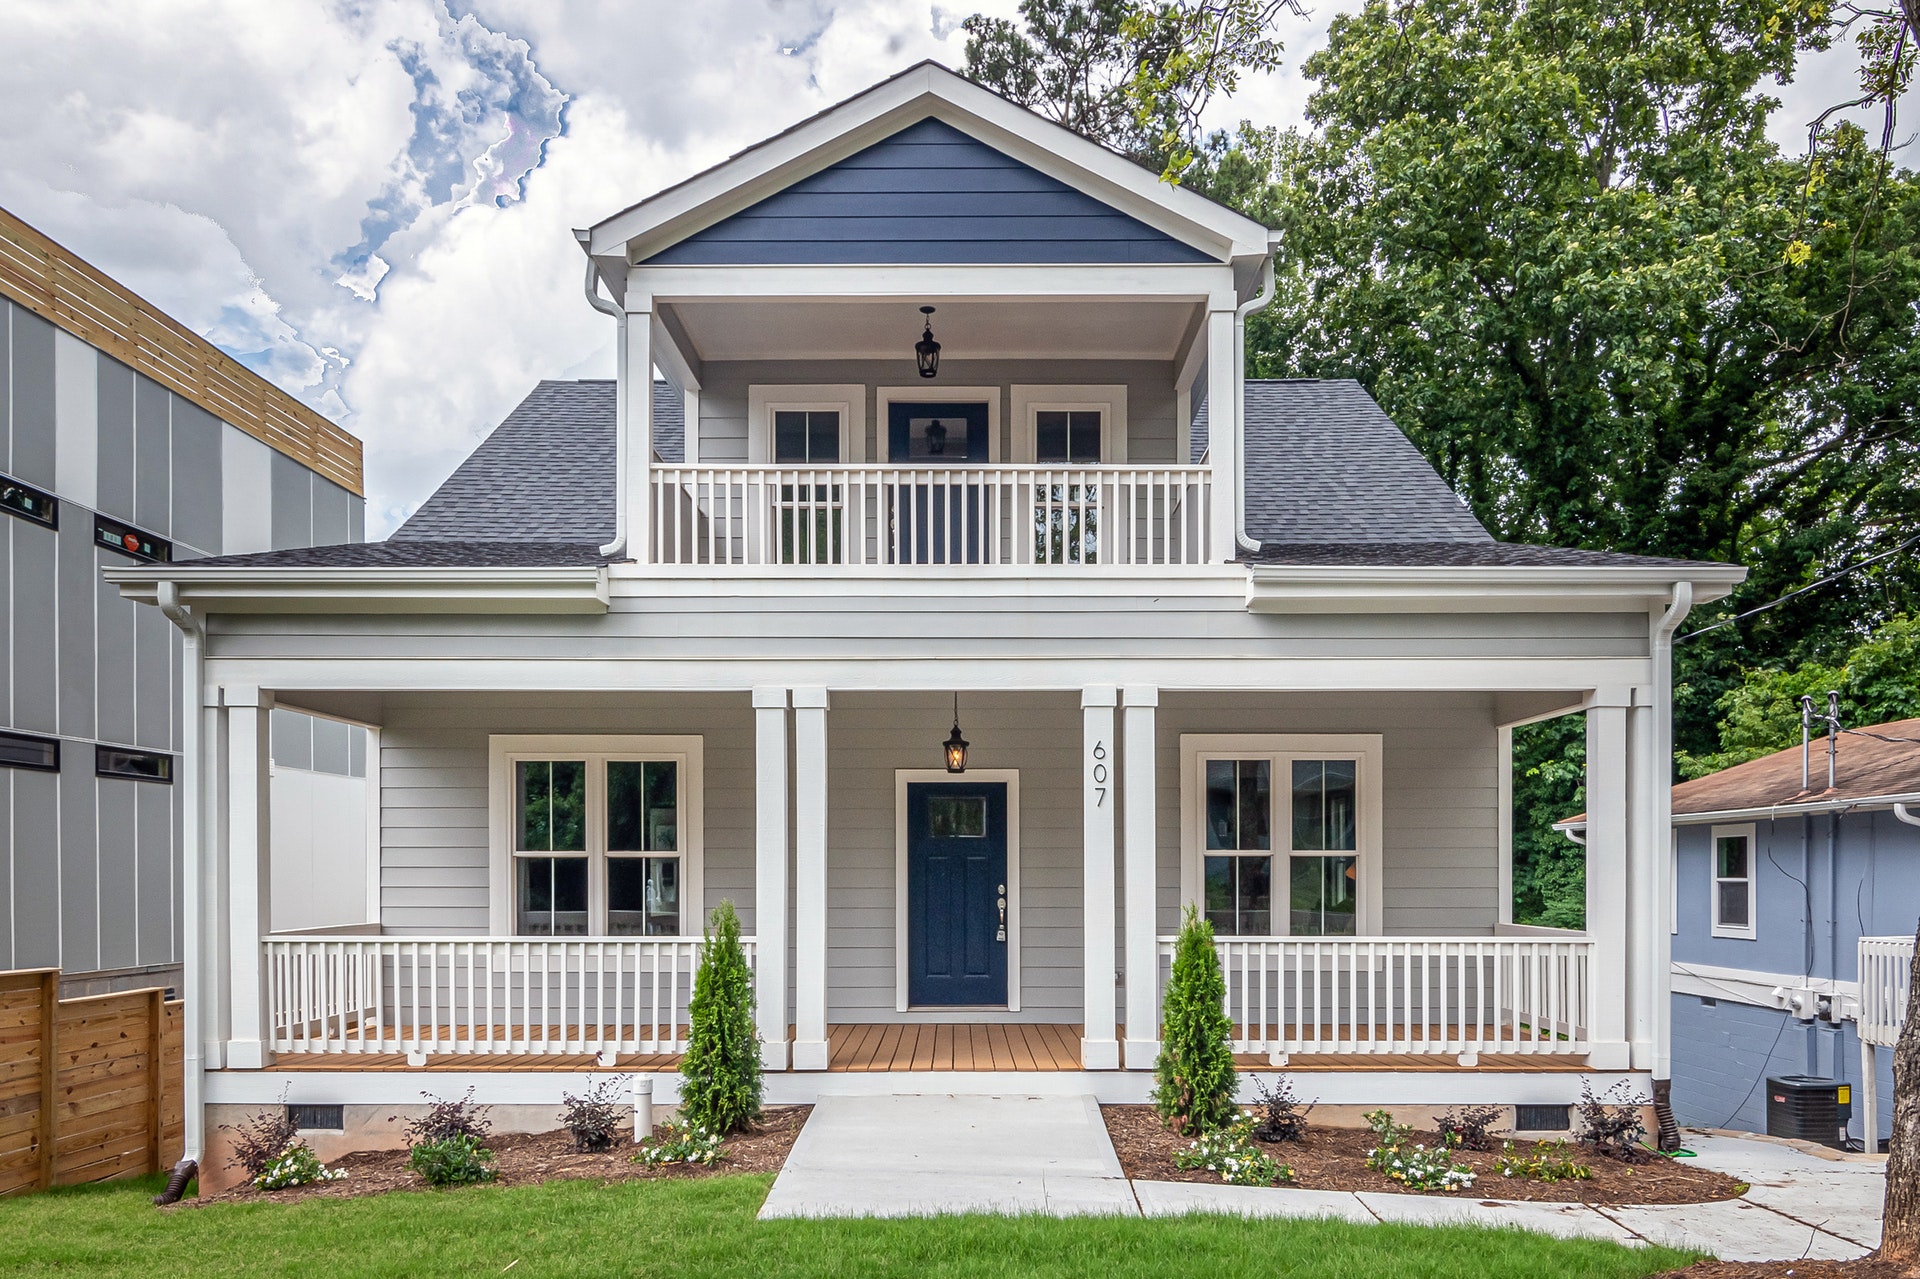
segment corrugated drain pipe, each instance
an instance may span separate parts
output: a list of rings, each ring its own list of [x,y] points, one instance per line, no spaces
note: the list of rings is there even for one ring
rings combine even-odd
[[[183,696],[181,788],[187,800],[182,809],[183,858],[182,929],[184,934],[182,987],[183,1093],[183,1149],[163,1192],[152,1200],[157,1206],[177,1202],[197,1172],[204,1139],[202,998],[203,928],[202,907],[203,835],[207,828],[201,775],[205,629],[200,620],[181,602],[176,582],[158,582],[156,596],[161,611],[183,634]]]

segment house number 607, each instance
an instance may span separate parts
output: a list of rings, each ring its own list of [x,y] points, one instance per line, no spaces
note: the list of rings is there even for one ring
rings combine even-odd
[[[1096,741],[1091,749],[1091,759],[1094,761],[1091,768],[1091,779],[1096,796],[1096,806],[1103,806],[1107,791],[1108,769],[1105,762],[1107,754],[1103,741]]]

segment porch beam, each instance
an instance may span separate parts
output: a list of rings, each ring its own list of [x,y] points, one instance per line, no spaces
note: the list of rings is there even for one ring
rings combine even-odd
[[[756,844],[755,907],[757,1019],[763,1068],[785,1071],[788,1064],[787,928],[789,867],[788,694],[785,688],[755,688],[752,695],[756,727]]]
[[[269,1019],[262,959],[262,941],[270,921],[270,770],[269,766],[271,694],[253,686],[232,686],[221,691],[227,723],[228,794],[227,849],[229,899],[230,1029],[225,1055],[228,1069],[261,1069],[271,1065],[274,1057],[268,1046]]]
[[[1114,781],[1115,711],[1119,691],[1111,685],[1083,688],[1083,944],[1084,1028],[1081,1043],[1082,1067],[1089,1070],[1112,1070],[1120,1067],[1114,966],[1116,961],[1116,869]]]
[[[1625,690],[1599,690],[1587,712],[1587,799],[1588,807],[1586,893],[1587,934],[1593,944],[1590,963],[1590,1065],[1599,1070],[1625,1069],[1629,1066],[1627,953],[1628,943],[1628,794],[1627,711]]]
[[[827,885],[828,827],[827,688],[795,688],[792,693],[795,724],[795,975],[795,1031],[791,1062],[795,1070],[826,1070],[829,1060],[827,1025]]]
[[[1156,910],[1157,906],[1156,719],[1159,690],[1153,686],[1130,685],[1124,691],[1122,758],[1123,762],[1125,951],[1125,1067],[1131,1070],[1151,1069],[1158,1054],[1159,986]]]

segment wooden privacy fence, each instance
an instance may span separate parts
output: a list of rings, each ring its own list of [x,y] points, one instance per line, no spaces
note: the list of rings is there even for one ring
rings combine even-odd
[[[183,1058],[179,1001],[167,1001],[163,989],[146,989],[65,1000],[58,999],[59,971],[50,969],[0,973],[0,1195],[162,1170],[178,1152],[183,1138]]]

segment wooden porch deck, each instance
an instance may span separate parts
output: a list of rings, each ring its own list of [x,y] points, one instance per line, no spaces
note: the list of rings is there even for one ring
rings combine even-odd
[[[1081,1070],[1078,1023],[919,1023],[837,1024],[829,1027],[829,1072],[1052,1072]],[[409,1067],[405,1053],[279,1052],[275,1069],[305,1071],[396,1072],[417,1069],[452,1072],[581,1072],[606,1070],[591,1053],[433,1053],[424,1067]],[[1480,1054],[1477,1067],[1462,1067],[1453,1054],[1385,1053],[1320,1054],[1294,1054],[1285,1068],[1289,1073],[1342,1072],[1579,1072],[1588,1069],[1585,1057],[1538,1054]],[[679,1068],[679,1054],[620,1054],[611,1069],[624,1072],[672,1072]],[[1234,1060],[1243,1070],[1273,1070],[1264,1054],[1242,1054]],[[555,1026],[551,1038],[564,1041],[578,1035]]]

